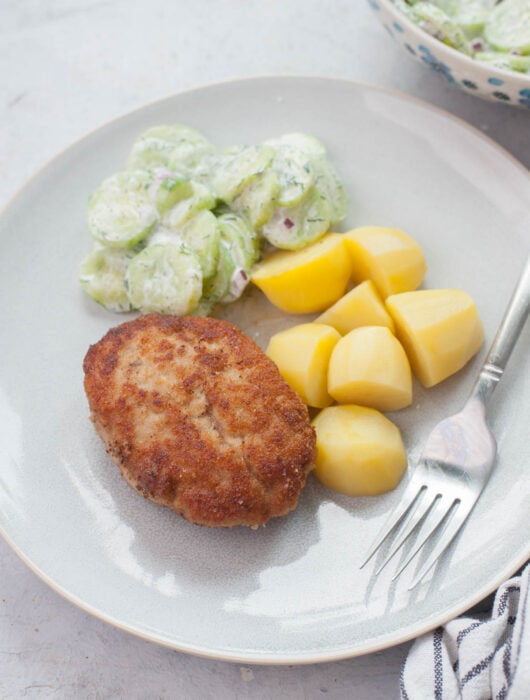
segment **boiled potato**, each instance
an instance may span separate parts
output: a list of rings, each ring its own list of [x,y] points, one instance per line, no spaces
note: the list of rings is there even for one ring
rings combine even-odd
[[[393,294],[414,290],[421,284],[426,271],[426,265],[423,253],[417,242],[402,230],[373,226],[366,226],[354,229],[345,234],[346,243],[351,255],[352,269],[352,278],[358,283],[368,279],[372,279],[380,294],[385,298]]]
[[[483,342],[484,337],[483,326],[473,299],[464,291],[457,289],[437,289],[435,290],[419,290],[390,296],[386,301],[386,306],[396,325],[396,333],[405,348],[415,375],[425,387],[431,387],[458,371],[477,353]]]
[[[269,357],[274,361],[283,377],[291,387],[296,390],[305,404],[312,407],[322,408],[330,405],[333,401],[327,390],[327,380],[329,359],[332,351],[338,341],[341,337],[338,331],[329,326],[316,323],[306,323],[297,325],[279,332],[271,337],[266,352]]]
[[[354,287],[316,319],[316,322],[330,325],[344,335],[355,328],[362,326],[385,326],[394,332],[394,323],[387,311],[381,298],[372,280],[367,280]]]
[[[351,496],[372,496],[384,493],[393,489],[398,485],[406,469],[407,458],[400,432],[396,425],[375,409],[353,405],[343,405],[324,408],[312,422],[316,432],[317,450],[315,474],[324,485],[336,491]]]
[[[368,326],[352,330],[338,341],[330,357],[328,373],[328,392],[338,403],[351,403],[364,405],[384,411],[394,411],[410,405],[412,401],[412,376],[409,362],[401,344],[388,328],[380,326]]]
[[[276,251],[261,263],[257,265],[251,275],[251,281],[262,290],[269,300],[280,309],[289,313],[310,313],[323,311],[343,295],[350,277],[351,265],[349,255],[346,249],[343,234],[330,233],[319,240],[298,251]]]

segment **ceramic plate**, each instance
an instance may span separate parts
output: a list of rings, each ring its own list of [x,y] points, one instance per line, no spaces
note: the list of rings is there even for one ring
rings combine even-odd
[[[326,490],[311,476],[295,512],[260,529],[214,530],[195,526],[138,496],[119,475],[90,424],[82,383],[82,361],[87,347],[124,318],[105,311],[83,295],[76,280],[78,263],[91,246],[86,227],[86,197],[104,177],[122,168],[133,138],[156,123],[186,123],[202,130],[215,144],[252,143],[293,130],[309,132],[323,140],[346,185],[352,205],[342,230],[367,223],[406,229],[422,246],[429,265],[425,287],[464,287],[476,300],[490,343],[530,246],[530,178],[525,170],[491,141],[447,114],[399,94],[341,80],[287,77],[243,80],[193,90],[146,107],[102,127],[68,149],[33,178],[2,214],[0,221],[0,291],[3,302],[0,349],[0,529],[7,541],[39,576],[70,601],[115,626],[174,649],[220,659],[258,663],[302,663],[331,660],[367,653],[407,640],[461,613],[488,595],[530,557],[530,489],[528,485],[530,365],[527,332],[523,335],[491,404],[490,419],[500,447],[497,467],[470,521],[445,558],[419,588],[407,590],[416,566],[392,583],[397,562],[375,578],[376,560],[360,571],[362,557],[408,479],[393,493],[377,498],[351,499]],[[413,407],[392,416],[401,428],[412,464],[429,429],[443,416],[461,407],[486,350],[456,376],[427,392],[416,385]],[[289,322],[254,293],[226,313],[264,346],[272,329]]]

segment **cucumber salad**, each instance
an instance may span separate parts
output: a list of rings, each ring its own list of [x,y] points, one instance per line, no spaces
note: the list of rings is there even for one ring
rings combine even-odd
[[[446,44],[471,57],[499,68],[530,74],[530,0],[393,0],[394,4],[413,22],[434,37]]]
[[[347,203],[344,188],[320,141],[311,135],[291,133],[256,144],[219,149],[195,129],[181,124],[152,127],[133,143],[125,168],[105,179],[88,199],[88,229],[94,241],[93,249],[80,264],[80,286],[96,301],[114,313],[132,311],[208,315],[216,304],[233,302],[242,294],[253,266],[261,257],[265,248],[298,249],[317,239],[347,215]]]

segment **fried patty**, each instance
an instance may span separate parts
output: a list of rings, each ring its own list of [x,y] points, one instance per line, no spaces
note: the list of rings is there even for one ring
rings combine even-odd
[[[209,526],[260,525],[295,508],[315,456],[315,434],[310,424],[307,409],[296,394],[284,381],[275,365],[255,343],[230,322],[206,317],[178,317],[149,314],[115,327],[89,349],[84,360],[85,386],[93,423],[108,452],[129,484],[150,500],[173,509],[191,522]]]

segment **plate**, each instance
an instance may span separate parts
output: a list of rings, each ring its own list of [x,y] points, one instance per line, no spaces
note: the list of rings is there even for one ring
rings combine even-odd
[[[107,312],[84,296],[77,283],[77,264],[91,246],[86,227],[86,197],[104,177],[122,168],[133,138],[151,125],[180,122],[199,128],[216,144],[252,143],[293,130],[310,132],[323,140],[350,193],[350,214],[341,229],[367,224],[395,226],[408,231],[423,247],[429,267],[425,287],[464,287],[476,300],[490,343],[530,245],[530,179],[524,168],[483,135],[445,113],[397,93],[342,80],[307,77],[263,77],[208,86],[177,95],[135,111],[91,133],[53,160],[27,184],[0,217],[0,292],[4,300],[0,352],[0,531],[17,553],[50,586],[84,610],[128,632],[181,651],[229,661],[286,664],[328,661],[372,652],[412,638],[461,613],[487,596],[530,557],[530,491],[528,487],[530,363],[527,332],[523,335],[491,403],[490,419],[500,447],[497,467],[468,524],[442,562],[418,588],[407,590],[415,569],[391,581],[397,562],[375,577],[376,561],[360,571],[362,557],[407,480],[394,492],[378,498],[350,499],[324,489],[312,475],[295,512],[260,529],[215,530],[191,525],[172,512],[144,500],[122,480],[92,428],[82,385],[82,361],[88,346],[125,318]],[[402,430],[412,464],[432,424],[462,406],[483,356],[483,352],[460,373],[429,392],[416,385],[413,406],[392,416]],[[271,331],[287,320],[252,292],[226,312],[263,346]]]

